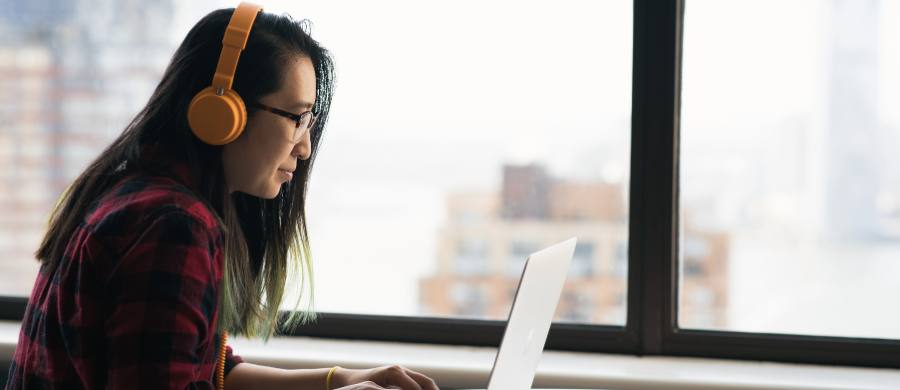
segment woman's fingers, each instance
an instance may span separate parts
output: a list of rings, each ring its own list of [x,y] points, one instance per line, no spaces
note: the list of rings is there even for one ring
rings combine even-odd
[[[439,390],[439,389],[435,381],[423,374],[407,369],[406,374],[416,381],[419,386],[424,390]]]
[[[407,373],[411,371],[398,365],[387,367],[387,374],[388,384],[398,386],[403,390],[423,390],[423,388]]]
[[[373,389],[398,390],[439,390],[434,380],[421,373],[407,369],[399,365],[383,366],[366,370],[356,371],[345,380],[358,385],[366,384],[370,383],[374,385],[384,387],[373,387]],[[351,386],[347,386],[337,390],[355,390],[358,388]],[[359,390],[368,389],[371,387],[363,387]]]
[[[366,381],[335,389],[336,390],[386,390],[385,388],[381,387],[374,382],[370,381]]]

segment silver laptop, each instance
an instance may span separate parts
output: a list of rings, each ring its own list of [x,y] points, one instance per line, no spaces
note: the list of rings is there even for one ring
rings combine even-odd
[[[530,389],[568,272],[576,244],[577,238],[572,238],[531,254],[527,259],[508,318],[507,324],[489,379],[487,390],[518,390]]]

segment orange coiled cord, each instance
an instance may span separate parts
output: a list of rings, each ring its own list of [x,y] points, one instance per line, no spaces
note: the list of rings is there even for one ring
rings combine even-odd
[[[224,371],[226,354],[226,350],[227,332],[223,331],[221,338],[221,345],[219,353],[216,366],[216,371],[217,389],[224,390],[224,382],[225,376]]]

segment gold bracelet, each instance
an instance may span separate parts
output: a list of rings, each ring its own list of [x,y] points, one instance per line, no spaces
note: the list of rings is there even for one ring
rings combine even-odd
[[[333,366],[329,371],[326,377],[326,390],[331,390],[331,380],[334,373],[339,367],[340,366]]]

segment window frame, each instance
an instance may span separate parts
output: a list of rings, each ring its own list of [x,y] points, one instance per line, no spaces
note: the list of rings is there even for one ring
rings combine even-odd
[[[893,368],[900,367],[900,340],[867,338],[835,337],[682,329],[678,327],[678,255],[680,82],[684,0],[634,0],[633,31],[632,114],[629,204],[628,279],[627,318],[625,326],[553,323],[546,344],[546,349],[638,355],[681,356]],[[505,321],[329,313],[322,313],[319,321],[284,335],[331,338],[483,346],[498,346],[504,331]],[[26,308],[27,297],[0,297],[0,319],[21,321]]]

